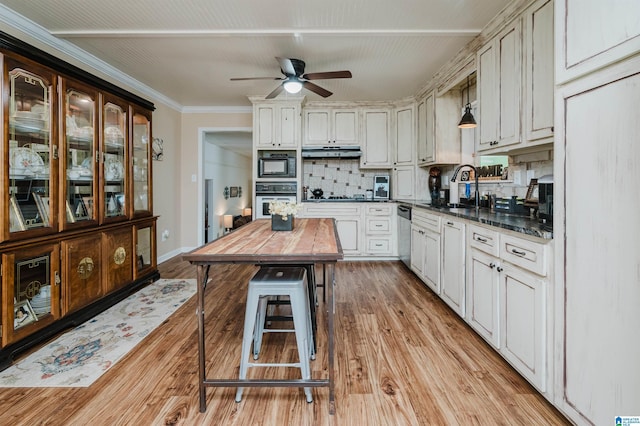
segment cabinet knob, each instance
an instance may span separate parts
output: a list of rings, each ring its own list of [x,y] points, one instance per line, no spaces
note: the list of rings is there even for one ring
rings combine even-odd
[[[492,269],[496,266],[495,263],[491,262],[489,265],[490,268]]]
[[[504,271],[503,270],[503,268],[501,267],[497,267],[497,271],[500,272]]]

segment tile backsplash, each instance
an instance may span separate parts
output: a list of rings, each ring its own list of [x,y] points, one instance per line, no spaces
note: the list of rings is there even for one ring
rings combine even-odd
[[[357,194],[364,195],[366,190],[373,190],[373,184],[374,176],[379,175],[388,175],[390,170],[359,169],[360,163],[359,159],[315,159],[311,160],[303,160],[303,168],[302,185],[307,186],[312,190],[318,188],[322,189],[325,197],[332,196],[330,195],[352,197]]]

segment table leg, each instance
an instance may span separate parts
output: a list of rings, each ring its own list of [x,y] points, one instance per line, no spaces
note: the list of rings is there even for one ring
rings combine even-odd
[[[204,340],[205,336],[204,315],[204,294],[208,277],[210,266],[198,265],[197,268],[197,295],[198,303],[196,312],[198,324],[198,351],[199,373],[199,392],[200,412],[203,413],[206,411],[206,398],[205,375],[205,344]]]
[[[330,415],[335,415],[335,382],[334,359],[334,325],[335,303],[334,293],[335,277],[335,263],[330,265],[329,275],[328,298],[328,348],[329,352],[328,356],[329,372],[329,411]],[[325,287],[327,287],[327,281],[325,276],[324,283]]]

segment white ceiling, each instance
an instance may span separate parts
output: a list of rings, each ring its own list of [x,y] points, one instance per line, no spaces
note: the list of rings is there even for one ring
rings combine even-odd
[[[353,79],[317,80],[313,82],[335,93],[326,100],[395,100],[411,96],[424,87],[441,66],[484,28],[511,0],[327,0],[319,1],[289,0],[64,0],[0,0],[0,4],[31,20],[59,39],[67,40],[183,107],[249,106],[248,95],[264,96],[271,92],[280,82],[266,80],[242,82],[230,82],[231,77],[282,77],[275,56],[303,59],[306,63],[306,72],[351,70]],[[308,100],[322,100],[319,95],[303,90]]]

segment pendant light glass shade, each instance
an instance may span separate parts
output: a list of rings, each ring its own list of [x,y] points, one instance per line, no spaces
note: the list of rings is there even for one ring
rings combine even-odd
[[[467,78],[467,103],[465,107],[465,111],[463,115],[461,120],[458,125],[459,128],[476,128],[477,124],[473,115],[471,111],[471,105],[469,101],[470,84],[469,83],[469,75]]]
[[[302,83],[295,77],[289,77],[283,84],[284,88],[288,93],[295,94],[301,91],[302,87]]]

